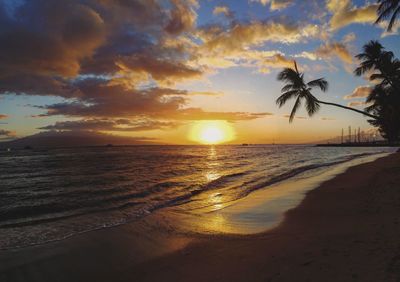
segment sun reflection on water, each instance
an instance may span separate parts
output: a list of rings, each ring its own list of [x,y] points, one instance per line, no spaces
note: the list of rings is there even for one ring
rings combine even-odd
[[[217,155],[217,151],[215,147],[216,146],[210,146],[210,148],[209,152],[207,156],[206,165],[206,170],[204,174],[204,175],[208,182],[218,179],[221,175],[220,174],[217,170],[219,168],[220,164],[221,163],[217,161],[218,156]]]

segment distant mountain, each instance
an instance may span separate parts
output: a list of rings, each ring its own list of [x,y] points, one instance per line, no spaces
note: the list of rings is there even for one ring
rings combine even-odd
[[[157,144],[154,139],[143,137],[125,137],[108,134],[83,131],[50,131],[46,132],[42,132],[29,136],[13,140],[12,141],[0,142],[0,148],[21,148],[30,147],[34,148],[41,147],[70,147],[93,146],[105,146],[109,144],[116,145],[128,145],[151,144]]]

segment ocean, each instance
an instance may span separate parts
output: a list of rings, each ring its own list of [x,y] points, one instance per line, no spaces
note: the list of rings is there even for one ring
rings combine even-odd
[[[386,152],[393,152],[391,148],[325,148],[301,145],[261,145],[239,146],[222,145],[218,146],[132,146],[71,148],[65,149],[0,151],[0,250],[25,246],[63,239],[78,233],[113,226],[140,219],[148,215],[166,208],[176,208],[181,213],[193,214],[204,211],[208,213],[223,209],[229,205],[246,197],[253,192],[262,189],[268,189],[275,184],[300,175],[307,177],[353,159]]]

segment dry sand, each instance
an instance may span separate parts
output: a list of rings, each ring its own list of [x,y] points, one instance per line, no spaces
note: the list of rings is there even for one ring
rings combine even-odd
[[[356,166],[324,183],[318,188],[309,192],[300,205],[286,213],[285,220],[277,227],[263,234],[244,236],[209,236],[199,237],[181,236],[168,232],[158,233],[147,227],[145,221],[140,229],[129,224],[115,228],[87,233],[62,241],[44,245],[0,252],[0,280],[9,282],[18,281],[400,281],[400,153],[371,162]]]

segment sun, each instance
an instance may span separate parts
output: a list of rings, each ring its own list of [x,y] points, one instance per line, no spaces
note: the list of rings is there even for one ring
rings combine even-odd
[[[207,127],[205,127],[200,133],[200,140],[206,143],[212,144],[219,143],[223,140],[223,133],[221,129],[217,127],[211,126]]]
[[[235,135],[233,127],[229,123],[225,121],[198,121],[193,124],[190,131],[189,135],[189,139],[196,142],[204,144],[218,144],[229,141],[233,140]]]

